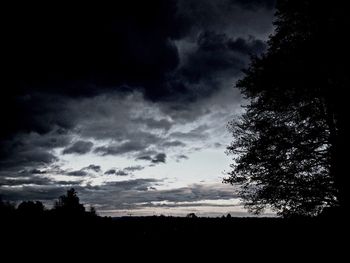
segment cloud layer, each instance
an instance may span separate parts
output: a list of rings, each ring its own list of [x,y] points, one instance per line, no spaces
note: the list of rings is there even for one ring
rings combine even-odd
[[[133,207],[137,203],[148,203],[160,201],[179,202],[233,198],[221,192],[216,199],[210,189],[192,183],[190,187],[173,184],[174,190],[155,190],[161,178],[165,178],[176,165],[186,164],[190,173],[203,163],[208,164],[207,156],[214,152],[224,151],[227,135],[225,128],[226,122],[238,113],[242,98],[232,87],[249,61],[250,55],[259,55],[266,49],[265,41],[272,30],[274,0],[239,0],[197,1],[193,0],[143,1],[118,1],[118,8],[102,9],[86,4],[84,13],[79,9],[56,6],[43,12],[34,6],[9,6],[5,21],[6,27],[3,33],[4,69],[0,107],[2,126],[0,133],[0,194],[11,200],[25,200],[30,199],[51,200],[64,192],[67,187],[74,186],[80,191],[87,202],[97,204],[107,209],[124,208],[118,200]],[[200,181],[210,175],[189,175],[192,181]],[[212,173],[212,181],[217,180],[222,175]],[[206,153],[197,159],[192,156],[202,151]],[[180,174],[175,181],[183,180]],[[221,172],[227,167],[217,168]],[[220,164],[217,160],[213,166]]]

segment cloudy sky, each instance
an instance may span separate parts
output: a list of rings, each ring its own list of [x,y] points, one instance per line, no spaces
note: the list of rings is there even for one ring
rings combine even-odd
[[[3,199],[19,202],[23,200],[40,200],[49,205],[69,188],[74,187],[85,205],[94,205],[101,215],[184,215],[191,212],[204,216],[217,216],[228,213],[238,216],[247,215],[235,193],[235,187],[221,183],[232,159],[225,154],[225,148],[232,140],[226,128],[227,123],[241,114],[244,101],[233,85],[242,75],[241,70],[248,65],[250,55],[258,55],[265,51],[267,38],[273,31],[274,0],[196,0],[118,1],[113,7],[82,6],[69,8],[57,6],[7,6],[2,39],[2,93],[0,99],[1,124],[0,137],[0,193]]]

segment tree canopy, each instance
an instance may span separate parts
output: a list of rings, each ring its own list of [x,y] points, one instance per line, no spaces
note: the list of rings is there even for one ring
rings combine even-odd
[[[80,204],[80,201],[74,188],[69,189],[71,190],[67,190],[67,194],[65,195],[60,196],[58,200],[55,204],[55,210],[61,212],[63,212],[69,214],[83,214],[85,213],[85,209],[84,205]]]
[[[244,76],[236,85],[249,102],[243,115],[239,120],[229,123],[229,129],[233,135],[233,141],[228,148],[228,153],[233,155],[232,169],[224,182],[240,185],[239,193],[246,207],[252,212],[259,213],[266,208],[271,208],[281,215],[314,215],[319,213],[326,207],[342,206],[345,201],[345,176],[342,169],[344,146],[342,145],[344,137],[344,89],[348,84],[348,77],[345,73],[344,58],[338,53],[345,50],[344,43],[334,44],[335,36],[341,37],[341,29],[345,27],[345,10],[340,3],[329,6],[317,1],[309,0],[305,1],[279,0],[276,7],[275,32],[269,39],[267,52],[260,57],[253,57],[251,63]]]

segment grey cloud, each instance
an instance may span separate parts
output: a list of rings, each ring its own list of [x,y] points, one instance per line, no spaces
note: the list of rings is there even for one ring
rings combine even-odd
[[[125,191],[134,190],[140,187],[145,186],[151,186],[162,181],[163,180],[159,180],[151,178],[142,178],[138,179],[135,179],[122,181],[106,183],[106,184],[101,186],[97,186],[91,190],[95,190],[94,189],[99,191],[103,190],[108,191],[117,191],[117,192],[121,191]]]
[[[33,147],[38,147],[48,149],[63,147],[67,145],[71,142],[71,136],[67,134],[67,130],[63,128],[58,128],[46,134],[34,133],[35,132],[26,135],[24,134],[23,133],[23,137],[19,137],[23,140],[27,140],[25,141],[30,144]]]
[[[129,140],[120,144],[115,144],[104,146],[97,147],[94,151],[97,153],[104,155],[117,155],[131,153],[136,153],[138,152],[145,151],[151,146],[158,143],[161,139],[158,135],[146,132],[139,132],[132,134],[132,130],[129,134],[126,130],[124,135]]]
[[[221,148],[225,146],[221,143],[214,143],[214,147],[219,148]]]
[[[5,200],[15,201],[30,200],[43,200],[52,201],[56,199],[65,192],[66,188],[60,187],[54,185],[50,186],[24,186],[20,188],[15,187],[15,188],[2,187],[0,188],[1,192],[2,195]]]
[[[142,170],[144,169],[144,167],[140,165],[136,165],[134,166],[130,166],[123,169],[126,171],[130,171],[132,172]]]
[[[16,13],[20,33],[32,32],[33,27],[37,34],[33,35],[33,45],[30,50],[25,49],[14,53],[22,66],[8,76],[15,74],[16,78],[11,81],[14,86],[4,98],[1,104],[2,109],[13,108],[15,114],[7,119],[6,135],[33,131],[43,134],[48,133],[58,127],[68,130],[74,129],[82,115],[88,115],[89,111],[77,111],[72,115],[66,104],[72,103],[103,94],[108,96],[118,89],[118,94],[129,94],[136,91],[144,94],[146,99],[163,103],[174,101],[182,101],[186,98],[193,102],[198,98],[202,98],[211,94],[210,85],[214,84],[214,91],[218,89],[218,76],[225,76],[234,72],[225,66],[230,67],[240,60],[225,52],[219,51],[213,55],[208,54],[199,47],[193,53],[183,49],[183,42],[195,42],[199,32],[213,32],[226,35],[234,39],[251,35],[263,40],[272,30],[273,1],[269,0],[234,1],[230,0],[179,0],[177,1],[168,1],[163,5],[152,4],[154,10],[139,13],[134,7],[128,7],[123,16],[112,15],[106,19],[99,19],[94,16],[85,17],[82,13],[81,20],[68,17],[62,25],[61,38],[76,46],[88,46],[90,58],[82,59],[87,54],[84,50],[72,49],[55,41],[47,43],[53,51],[58,47],[63,49],[62,54],[46,53],[40,48],[43,27],[32,26],[33,22],[23,14]],[[90,40],[70,37],[89,28]],[[188,87],[186,82],[196,80],[198,76],[203,77],[194,88]],[[92,134],[103,136],[105,132],[96,127]],[[198,66],[207,71],[202,75],[191,67]],[[56,25],[54,14],[48,21],[48,25]],[[182,72],[194,72],[195,76],[178,73],[178,69]],[[29,64],[34,59],[42,63],[37,63],[39,67]],[[213,62],[213,72],[208,66],[208,62]],[[7,37],[7,41],[17,41],[19,39]],[[179,83],[173,79],[178,76],[182,77]],[[101,29],[104,33],[103,39],[99,39]],[[70,65],[66,62],[73,58],[74,63]],[[259,7],[259,10],[253,12],[251,7]],[[167,124],[149,123],[166,127]],[[23,82],[28,89],[21,89]],[[149,24],[139,23],[145,19]],[[36,17],[41,17],[41,13],[36,13]],[[43,82],[43,77],[50,78]],[[115,16],[122,20],[117,22]],[[205,76],[214,75],[209,79]],[[144,19],[134,19],[140,16]],[[12,122],[13,117],[18,121]],[[11,56],[9,62],[14,61]],[[67,80],[64,76],[71,76]],[[15,46],[10,44],[9,49]],[[78,51],[79,55],[74,59]],[[58,33],[53,30],[52,34]]]
[[[81,170],[77,170],[75,171],[68,172],[65,174],[72,176],[85,176],[89,174],[85,171]]]
[[[249,55],[250,54],[259,55],[266,51],[266,44],[264,41],[253,38],[255,37],[249,36],[248,39],[244,39],[240,37],[236,39],[229,39],[226,44],[229,49],[240,53]]]
[[[182,147],[186,146],[186,144],[180,141],[176,140],[172,141],[167,141],[162,144],[162,146],[167,148],[172,147]]]
[[[145,156],[140,156],[135,159],[138,160],[151,161],[152,159],[152,157],[147,155],[143,155]]]
[[[190,158],[188,156],[181,154],[183,155],[177,155],[176,157],[176,161],[179,162],[182,160],[187,160]]]
[[[165,153],[160,153],[156,155],[152,158],[151,162],[155,164],[161,163],[165,163],[166,161],[166,157],[167,157]]]
[[[70,143],[70,136],[62,129],[56,129],[48,133],[39,134],[35,132],[18,134],[13,140],[8,140],[0,142],[0,176],[6,176],[17,177],[27,175],[26,173],[33,174],[42,174],[47,172],[46,168],[58,160],[58,157],[52,150],[57,147],[63,147]],[[21,173],[21,171],[26,171],[25,173]]]
[[[96,172],[100,172],[101,170],[101,166],[92,164],[88,166],[83,168],[82,170],[92,170]]]
[[[172,127],[173,123],[170,121],[166,119],[162,119],[158,120],[151,118],[136,118],[138,119],[134,119],[133,121],[144,124],[149,128],[152,129],[157,129],[168,130]]]
[[[238,4],[244,8],[251,9],[255,10],[253,9],[263,8],[272,9],[275,7],[276,1],[277,0],[231,0],[229,1],[233,4]]]
[[[15,186],[34,185],[41,185],[39,186],[48,185],[53,185],[53,183],[51,179],[45,177],[31,176],[30,177],[10,178],[6,178],[0,177],[0,186]]]
[[[29,171],[31,172],[29,173],[34,174],[44,174],[47,172],[45,170],[33,169]]]
[[[135,188],[135,190],[140,191],[148,191],[149,189],[149,187],[145,186],[142,186]]]
[[[117,175],[120,176],[127,176],[128,174],[128,173],[122,170],[120,170],[114,173]]]
[[[103,174],[112,175],[116,173],[116,170],[114,169],[110,169],[108,170]]]
[[[218,0],[214,1],[210,0],[203,0],[199,1],[193,0],[179,0],[179,11],[181,15],[192,21],[189,35],[192,36],[197,32],[201,30],[212,30],[230,34],[234,36],[247,35],[264,35],[268,34],[272,31],[272,27],[271,23],[274,12],[273,7],[270,0],[263,1],[255,0],[252,1],[248,0]]]
[[[17,152],[13,152],[5,158],[0,161],[0,165],[4,168],[15,168],[19,170],[23,168],[41,166],[46,165],[58,160],[56,156],[52,153],[45,149],[38,148],[22,147],[18,147]]]
[[[230,186],[218,183],[216,184],[196,184],[185,187],[165,190],[157,190],[156,186],[163,182],[163,180],[146,178],[142,179],[138,179],[107,183],[100,186],[79,186],[79,182],[68,182],[66,181],[58,182],[53,185],[24,186],[20,188],[5,188],[0,185],[0,189],[4,199],[13,201],[24,200],[45,200],[50,201],[55,200],[66,191],[69,185],[74,185],[82,202],[94,205],[99,205],[100,209],[127,209],[134,208],[142,206],[153,206],[152,202],[167,201],[169,202],[168,206],[172,206],[179,202],[197,202],[209,200],[213,200],[237,198],[233,193],[234,189]],[[54,185],[56,184],[62,184],[63,186]]]
[[[108,170],[103,174],[110,175],[125,176],[129,175],[127,171],[132,171],[130,170],[125,170],[127,169],[121,170],[114,169],[110,169]]]
[[[74,186],[76,188],[80,186],[83,181],[84,180],[80,180],[68,181],[61,180],[57,181],[54,181],[54,184],[57,185],[62,185],[63,187],[70,186]]]
[[[137,141],[128,141],[130,142],[126,142],[119,145],[112,145],[97,147],[95,150],[95,152],[103,155],[119,155],[128,153],[133,152],[137,152],[145,149],[149,146],[141,142]]]
[[[201,125],[187,132],[174,132],[169,135],[169,137],[177,138],[182,139],[195,140],[204,139],[209,135],[205,132],[207,131],[209,127],[206,125]]]
[[[5,123],[6,135],[11,135],[11,140],[1,136],[0,153],[1,178],[6,175],[16,177],[34,176],[41,173],[17,173],[22,170],[47,171],[46,167],[58,160],[52,150],[56,148],[64,148],[63,153],[83,154],[92,150],[92,142],[84,141],[90,138],[98,140],[112,140],[121,144],[105,145],[97,148],[96,152],[102,155],[130,154],[134,158],[156,163],[165,162],[166,156],[150,150],[164,151],[163,147],[182,147],[182,140],[204,140],[207,135],[205,129],[199,130],[173,132],[174,125],[194,122],[200,117],[208,114],[211,109],[208,105],[229,103],[240,103],[239,96],[235,99],[230,96],[208,101],[224,89],[229,89],[240,73],[240,69],[246,66],[250,53],[259,53],[265,48],[262,42],[272,30],[272,14],[271,1],[253,0],[248,1],[232,0],[179,0],[177,13],[172,9],[161,14],[161,19],[154,20],[162,27],[159,31],[147,27],[146,33],[139,27],[138,22],[131,19],[135,31],[118,27],[123,34],[131,37],[127,40],[120,39],[127,49],[127,55],[121,61],[130,61],[130,55],[135,58],[130,65],[131,70],[119,67],[126,75],[110,69],[109,65],[98,63],[100,56],[96,54],[93,63],[107,67],[100,69],[107,74],[108,84],[111,79],[110,73],[119,80],[113,82],[112,89],[84,81],[72,85],[65,80],[53,81],[54,85],[26,90],[21,95],[5,96],[0,107],[5,113],[9,108],[14,112]],[[45,189],[41,195],[38,188],[25,188],[23,192],[10,191],[11,196],[42,196],[47,191],[47,196],[51,196],[57,190],[53,187]],[[112,56],[107,52],[103,52],[109,62],[116,66],[114,58],[124,55],[123,47],[111,45],[107,50],[113,49]],[[187,22],[182,25],[179,21],[171,25],[159,23],[164,20],[173,21],[173,14],[178,14]],[[68,72],[73,73],[78,69],[79,73],[86,73],[85,64],[75,61],[83,67],[69,66]],[[139,185],[131,190],[151,188],[155,182],[139,182]],[[161,193],[171,197],[171,192],[158,192],[148,200],[162,200]],[[59,171],[63,174],[73,173],[77,176],[84,176],[83,171]],[[71,145],[72,134],[80,136],[82,140]],[[122,191],[118,185],[106,187],[107,192],[113,188],[115,192]],[[147,107],[161,110],[153,115],[146,111]],[[127,200],[133,200],[133,193],[122,192]],[[42,72],[35,70],[36,77],[42,82]],[[149,130],[155,129],[157,134],[142,131],[145,127]],[[86,196],[91,189],[83,188],[83,195]],[[27,56],[38,55],[34,52],[28,52]],[[112,30],[115,36],[115,29],[112,25],[108,30]],[[135,67],[139,70],[141,74],[135,74]],[[99,194],[106,194],[101,187]],[[178,190],[176,194],[187,194]],[[136,109],[142,113],[134,114]],[[156,60],[156,68],[152,65]],[[147,41],[142,41],[147,35]]]
[[[88,141],[77,141],[71,146],[63,150],[62,154],[85,154],[91,151],[92,147],[93,147],[93,143]]]
[[[140,156],[135,159],[138,160],[149,161],[153,164],[165,163],[166,161],[166,157],[167,157],[165,153],[149,152],[148,154],[147,152],[140,155]]]
[[[220,33],[213,31],[205,31],[200,33],[197,39],[197,49],[188,54],[185,61],[171,81],[175,85],[183,85],[187,95],[196,97],[201,96],[206,97],[210,96],[215,92],[223,87],[223,81],[226,81],[234,76],[240,76],[242,71],[248,63],[250,54],[261,54],[265,49],[265,45],[263,41],[257,40],[250,36],[248,39],[239,38],[235,39],[229,37],[224,33]]]
[[[127,209],[139,207],[141,202],[143,206],[152,206],[152,202],[165,201],[174,203],[181,202],[194,202],[210,200],[217,200],[222,199],[226,200],[238,197],[233,192],[232,186],[220,184],[208,184],[204,185],[198,184],[190,185],[186,187],[164,190],[157,190],[155,186],[162,182],[154,179],[138,179],[114,183],[110,183],[103,186],[99,186],[82,193],[84,201],[102,205],[102,209]],[[169,206],[173,206],[173,204],[169,204]]]

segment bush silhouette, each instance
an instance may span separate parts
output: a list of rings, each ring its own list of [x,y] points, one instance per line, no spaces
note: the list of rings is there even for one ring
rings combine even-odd
[[[18,206],[17,211],[18,213],[25,216],[38,216],[43,215],[44,211],[44,206],[42,202],[36,201],[37,202],[29,201],[24,201]]]
[[[78,198],[77,193],[74,188],[70,188],[72,189],[68,190],[66,195],[63,195],[59,197],[58,202],[57,200],[54,207],[54,211],[62,215],[68,215],[75,216],[84,215],[85,211],[85,207],[81,204],[80,203],[79,196]]]

